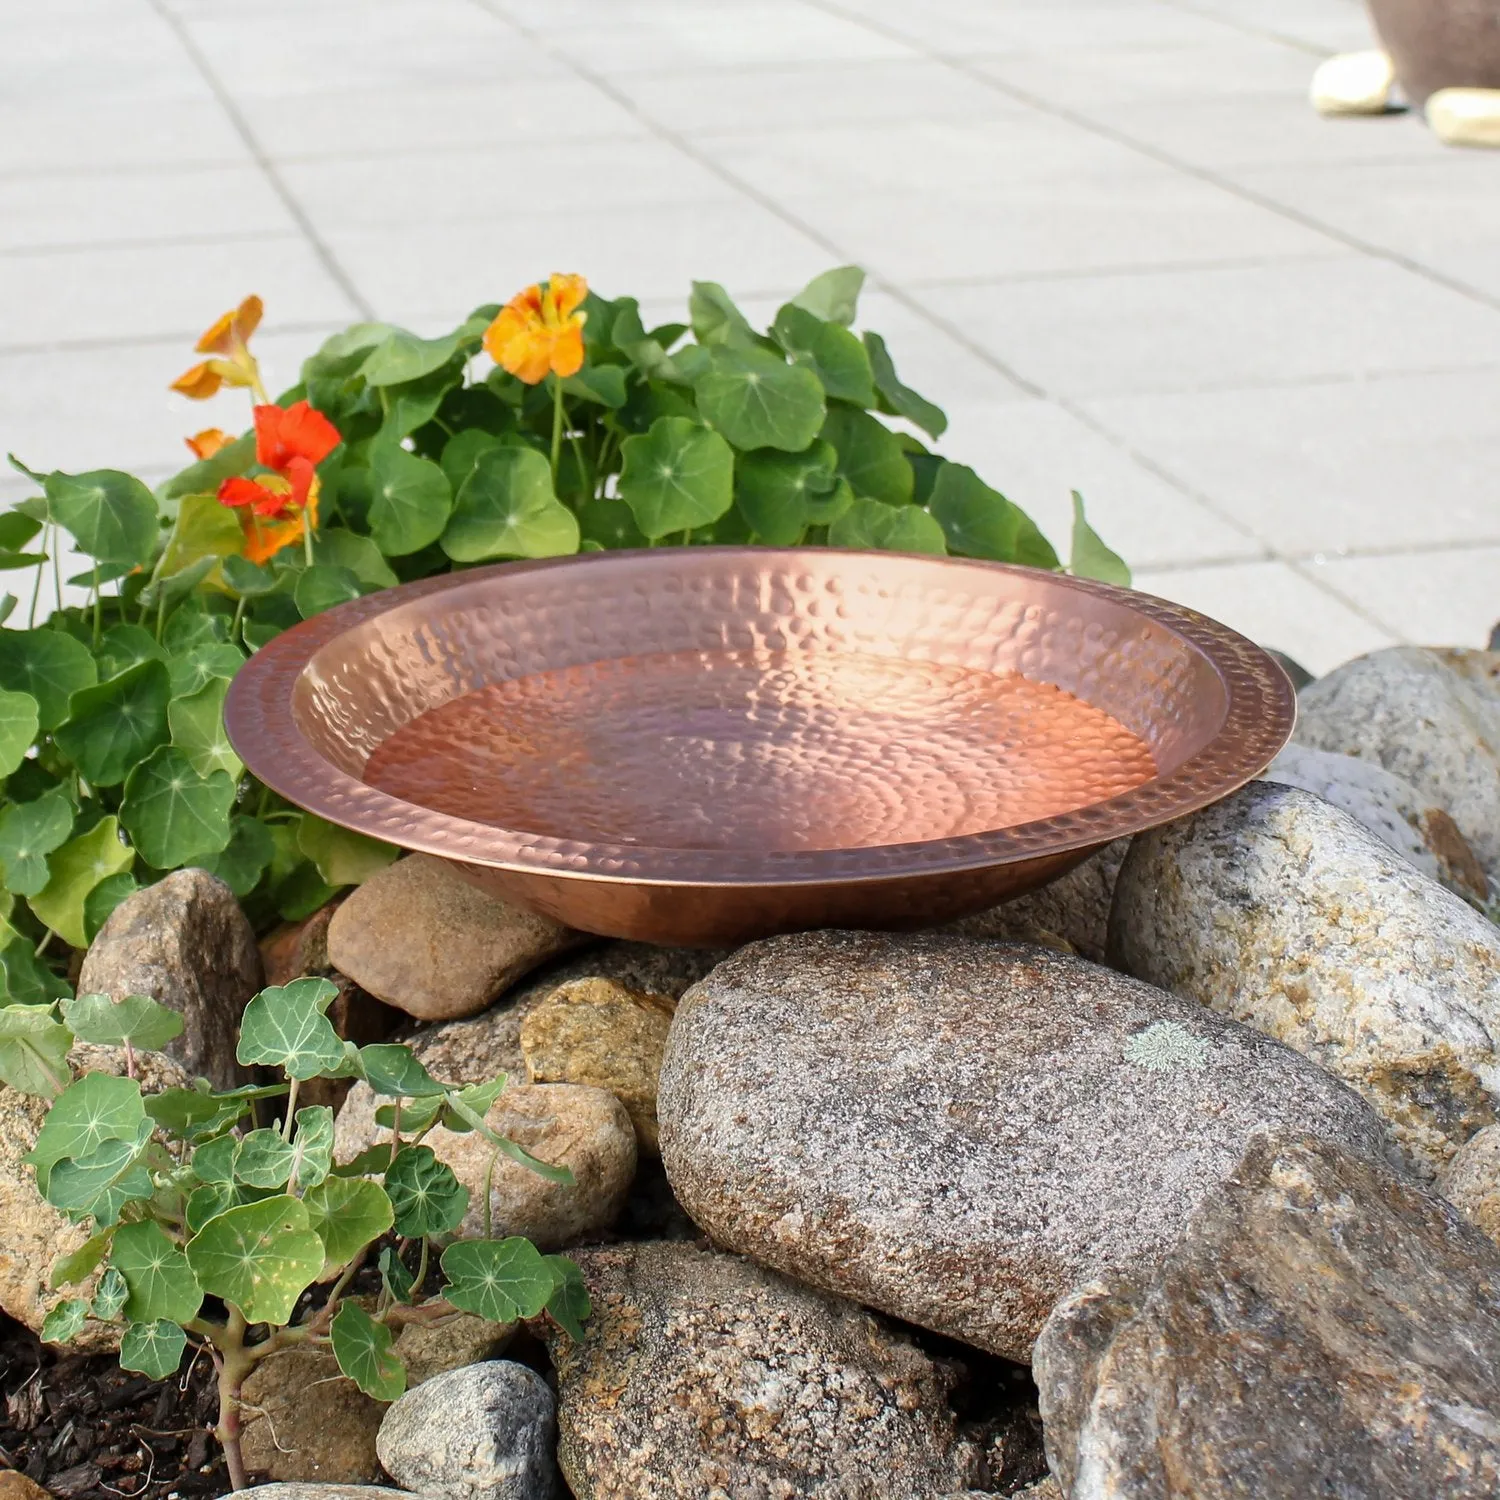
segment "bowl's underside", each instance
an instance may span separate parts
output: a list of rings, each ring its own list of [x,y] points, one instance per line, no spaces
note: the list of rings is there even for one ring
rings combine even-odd
[[[1157,600],[1043,573],[951,559],[744,548],[620,553],[451,574],[360,600],[306,622],[259,651],[235,681],[228,712],[230,735],[249,768],[292,801],[365,833],[453,859],[470,879],[585,930],[670,943],[725,943],[798,927],[921,925],[973,911],[1055,876],[1105,841],[1206,804],[1263,769],[1291,731],[1291,685],[1265,654],[1213,622]]]

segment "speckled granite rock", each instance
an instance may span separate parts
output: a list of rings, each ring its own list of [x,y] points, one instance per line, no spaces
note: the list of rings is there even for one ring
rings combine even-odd
[[[1398,647],[1377,651],[1346,664],[1300,693],[1296,742],[1376,762],[1413,784],[1430,803],[1449,811],[1494,884],[1500,884],[1500,655],[1496,652]]]
[[[242,1084],[245,1076],[235,1057],[241,1014],[261,985],[262,969],[254,932],[229,886],[204,870],[189,868],[176,871],[126,898],[106,920],[84,958],[77,993],[103,993],[118,1001],[129,993],[148,996],[184,1015],[184,1032],[165,1049],[193,1077],[204,1076],[221,1089]]]
[[[422,1020],[442,1020],[471,1015],[488,1005],[519,978],[557,954],[592,939],[472,887],[440,859],[417,853],[388,866],[356,889],[334,913],[327,932],[327,952],[330,963],[376,997]]]
[[[1357,1095],[1289,1049],[1209,1011],[1074,957],[953,937],[818,933],[751,944],[683,997],[669,1040],[659,1098],[663,1158],[677,1197],[714,1239],[808,1283],[1023,1362],[1055,1301],[1074,1285],[1109,1270],[1147,1271],[1173,1244],[1196,1201],[1236,1163],[1251,1133],[1263,1123],[1324,1132],[1361,1150],[1384,1149],[1378,1121]]]
[[[1500,1484],[1500,1251],[1443,1201],[1395,1173],[1324,1142],[1257,1138],[1230,1181],[1203,1201],[1181,1243],[1146,1287],[1098,1282],[1073,1293],[1054,1313],[1037,1344],[1034,1370],[1040,1387],[1050,1465],[1071,1500],[1246,1500],[1250,1497],[1340,1496],[1344,1500],[1491,1500]]]
[[[675,1002],[666,997],[641,993],[606,978],[583,978],[560,984],[526,1017],[521,1026],[520,1043],[530,1081],[585,1084],[608,1090],[620,1100],[629,1114],[642,1150],[653,1155],[659,1150],[656,1099],[661,1063]]]
[[[1106,960],[1108,923],[1115,882],[1131,841],[1122,838],[1109,845],[1071,871],[1042,888],[982,913],[955,921],[942,930],[969,937],[1050,944],[1046,942],[1048,935],[1060,938],[1079,955],[1099,964]]]
[[[1493,1240],[1500,1244],[1500,1125],[1492,1125],[1478,1132],[1462,1145],[1440,1174],[1437,1185],[1442,1194]]]
[[[48,1102],[0,1085],[0,1310],[38,1333],[47,1314],[60,1301],[73,1296],[92,1297],[98,1274],[78,1286],[51,1292],[48,1287],[51,1266],[58,1256],[76,1251],[89,1237],[88,1229],[69,1221],[39,1194],[33,1168],[23,1160],[33,1147],[49,1106]],[[148,1091],[187,1086],[189,1078],[177,1063],[160,1053],[138,1053],[136,1073]],[[68,1057],[75,1076],[92,1070],[122,1077],[126,1071],[124,1052],[117,1048],[79,1044]],[[120,1328],[89,1321],[69,1348],[96,1353],[119,1348]]]
[[[457,1233],[468,1238],[484,1236],[484,1185],[490,1183],[491,1221],[495,1237],[522,1235],[549,1251],[611,1227],[623,1211],[635,1173],[638,1153],[634,1129],[623,1105],[608,1091],[577,1084],[508,1085],[485,1116],[489,1126],[549,1165],[566,1165],[575,1176],[572,1184],[552,1182],[506,1156],[496,1156],[493,1146],[477,1132],[452,1132],[439,1125],[424,1136],[423,1143],[448,1165],[470,1193],[469,1209]],[[389,1130],[374,1128],[368,1139],[354,1139],[336,1130],[336,1157],[344,1161],[367,1146],[390,1138]]]
[[[482,1083],[505,1073],[518,1082],[526,1077],[526,1064],[520,1043],[521,1029],[528,1015],[562,983],[582,979],[606,979],[671,1003],[726,956],[728,951],[676,949],[614,940],[548,964],[505,993],[495,1005],[473,1017],[414,1029],[394,1039],[404,1041],[435,1077],[460,1084]],[[374,1115],[379,1102],[366,1083],[355,1082],[342,1106],[336,1124],[336,1150],[346,1160],[376,1138]]]
[[[947,1400],[954,1374],[856,1306],[812,1292],[750,1262],[681,1244],[650,1243],[577,1253],[595,1309],[579,1344],[551,1329],[548,1342],[558,1374],[559,1462],[577,1500],[777,1500],[802,1495],[854,1500],[929,1500],[933,1495],[986,1482],[980,1446],[962,1436]]]
[[[386,1412],[377,1441],[380,1460],[387,1472],[408,1490],[446,1500],[553,1500],[557,1468],[553,1456],[556,1429],[555,1398],[542,1377],[523,1365],[507,1361],[490,1361],[449,1371],[404,1394]]]
[[[397,1488],[369,1485],[305,1482],[276,1482],[251,1486],[242,1493],[253,1494],[260,1500],[410,1500],[410,1492]]]
[[[248,1472],[274,1482],[309,1481],[338,1484],[361,1484],[382,1477],[375,1442],[386,1405],[363,1394],[353,1381],[342,1375],[333,1354],[326,1349],[292,1348],[262,1362],[245,1381],[242,1450]]]
[[[1425,876],[1344,813],[1304,790],[1257,782],[1194,817],[1137,837],[1117,885],[1110,937],[1115,958],[1129,972],[1275,1036],[1357,1087],[1375,1106],[1415,1168],[1429,1178],[1471,1133],[1495,1120],[1500,1084],[1500,929]]]
[[[1488,884],[1483,868],[1447,811],[1433,805],[1408,782],[1374,762],[1292,743],[1285,748],[1264,774],[1263,780],[1299,787],[1342,809],[1423,873],[1473,903],[1484,904],[1488,898]]]

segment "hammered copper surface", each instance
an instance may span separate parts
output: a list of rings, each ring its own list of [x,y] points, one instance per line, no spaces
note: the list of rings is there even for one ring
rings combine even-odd
[[[1101,843],[1207,804],[1262,770],[1290,734],[1294,699],[1284,673],[1252,644],[1189,610],[1098,584],[974,561],[832,551],[707,548],[606,554],[451,574],[359,600],[307,621],[261,649],[235,680],[226,712],[231,739],[251,770],[290,799],[348,827],[453,859],[468,878],[585,930],[668,943],[726,943],[799,927],[924,925],[986,906],[1060,873]]]
[[[1431,93],[1449,87],[1500,88],[1500,0],[1369,0],[1369,8],[1379,37],[1392,58],[1402,88],[1413,108],[1422,109]]]

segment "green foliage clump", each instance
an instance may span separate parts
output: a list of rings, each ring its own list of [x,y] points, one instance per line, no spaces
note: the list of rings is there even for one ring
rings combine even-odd
[[[407,1375],[392,1345],[401,1326],[469,1312],[498,1322],[549,1315],[576,1338],[590,1307],[577,1265],[517,1237],[491,1238],[474,1239],[454,1240],[469,1208],[469,1192],[421,1139],[435,1127],[481,1134],[494,1149],[554,1181],[572,1181],[568,1170],[540,1162],[484,1123],[505,1079],[464,1087],[436,1081],[408,1048],[393,1043],[358,1047],[339,1038],[325,1013],[337,989],[325,979],[305,978],[260,992],[244,1011],[238,1061],[280,1070],[288,1083],[214,1091],[205,1081],[146,1094],[136,1074],[139,1052],[162,1048],[183,1030],[181,1016],[143,997],[80,996],[57,1005],[0,1008],[0,1061],[8,1084],[51,1100],[29,1162],[43,1197],[66,1217],[91,1229],[90,1239],[51,1268],[53,1289],[92,1282],[93,1292],[60,1300],[44,1321],[43,1339],[67,1344],[92,1320],[121,1327],[121,1366],[161,1380],[175,1372],[189,1343],[207,1347],[219,1372],[220,1436],[236,1488],[245,1484],[237,1437],[242,1382],[260,1362],[290,1347],[327,1347],[362,1392],[387,1402],[402,1394]],[[388,1102],[376,1114],[392,1138],[342,1165],[333,1158],[333,1110],[296,1104],[300,1084],[318,1078],[363,1079]],[[126,1076],[90,1072],[71,1080],[66,1056],[75,1040],[125,1048]],[[346,1295],[357,1272],[378,1265],[381,1290],[360,1302]],[[431,1288],[430,1257],[436,1249],[443,1285]]]
[[[228,882],[258,926],[301,918],[391,860],[397,851],[293,808],[245,773],[223,730],[224,694],[246,657],[297,621],[379,588],[480,563],[631,547],[720,543],[881,548],[982,558],[1060,570],[1059,556],[1027,515],[972,471],[929,450],[947,423],[941,410],[901,381],[883,338],[853,328],[863,273],[849,266],[819,276],[758,332],[720,285],[694,284],[687,323],[646,328],[636,299],[585,298],[581,367],[528,384],[480,354],[499,305],[482,307],[451,333],[430,339],[378,322],[340,332],[307,359],[283,406],[306,400],[341,439],[317,466],[317,486],[271,547],[249,545],[256,520],[220,500],[225,483],[286,483],[259,461],[256,435],[213,435],[221,446],[153,491],[120,471],[32,474],[42,491],[0,517],[0,569],[37,569],[31,618],[0,633],[0,1003],[49,1004],[66,993],[67,950],[85,947],[121,899],[177,867],[200,865]],[[1088,526],[1077,498],[1070,571],[1122,583],[1129,575]],[[66,534],[92,563],[69,583],[89,589],[87,604],[66,608],[56,559]],[[224,377],[260,390],[257,368],[242,339]],[[59,607],[38,624],[35,601],[50,581]],[[0,599],[1,622],[17,605]]]

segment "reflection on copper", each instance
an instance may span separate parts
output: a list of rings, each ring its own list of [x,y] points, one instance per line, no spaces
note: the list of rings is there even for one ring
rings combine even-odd
[[[249,769],[296,803],[378,838],[451,858],[470,880],[588,931],[660,942],[717,944],[814,926],[916,927],[979,909],[1057,875],[1104,842],[1208,804],[1262,770],[1290,734],[1294,712],[1290,683],[1264,652],[1205,617],[1156,599],[1052,574],[963,560],[838,551],[694,548],[608,554],[472,570],[386,591],[314,617],[261,649],[235,680],[227,712],[230,736]]]

